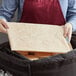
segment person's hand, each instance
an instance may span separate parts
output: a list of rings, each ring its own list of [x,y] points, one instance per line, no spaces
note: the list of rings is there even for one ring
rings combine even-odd
[[[0,32],[7,33],[6,29],[8,29],[8,25],[7,25],[6,21],[5,21],[1,19],[0,20]]]
[[[64,27],[64,37],[69,39],[69,43],[70,42],[72,34],[72,25],[70,23],[66,23]]]

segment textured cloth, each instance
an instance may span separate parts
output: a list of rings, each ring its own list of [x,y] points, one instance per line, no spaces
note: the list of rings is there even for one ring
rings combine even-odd
[[[2,70],[0,70],[0,76],[14,76],[8,72],[6,72]]]

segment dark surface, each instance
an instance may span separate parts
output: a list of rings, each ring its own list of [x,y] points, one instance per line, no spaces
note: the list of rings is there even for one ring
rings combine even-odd
[[[30,60],[28,59],[16,52],[13,52],[10,50],[9,43],[7,42],[1,45],[0,46],[0,69],[4,70],[6,73],[6,71],[10,72],[13,76],[29,76],[29,64]]]
[[[72,51],[65,54],[60,54],[52,56],[51,56],[37,60],[32,61],[25,57],[15,52],[12,52],[10,49],[9,43],[6,42],[6,43],[0,45],[0,69],[7,71],[8,71],[14,76],[76,76],[76,49],[72,50]]]
[[[74,50],[76,47],[76,33],[73,33],[72,36],[71,43]]]

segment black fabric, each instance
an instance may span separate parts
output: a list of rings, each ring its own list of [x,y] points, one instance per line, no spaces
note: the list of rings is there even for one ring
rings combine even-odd
[[[49,57],[34,61],[31,63],[31,68],[32,72],[31,70],[32,76],[76,76],[76,50],[75,50],[73,51],[72,51],[66,54],[61,54],[54,56],[50,57],[52,56]]]
[[[71,43],[74,50],[76,47],[76,32],[72,34]]]
[[[30,71],[29,73],[30,65],[29,64],[30,60],[22,56],[16,52],[13,52],[10,50],[9,43],[5,43],[1,45],[0,48],[0,69],[5,70],[3,71],[8,71],[12,74],[14,75],[12,76],[29,76]]]
[[[52,56],[51,56],[37,60],[32,61],[25,57],[15,52],[14,54],[10,49],[9,44],[5,43],[1,45],[0,48],[0,69],[7,71],[8,71],[12,74],[14,75],[12,76],[76,76],[76,49],[72,50],[72,51],[65,54],[60,54]]]

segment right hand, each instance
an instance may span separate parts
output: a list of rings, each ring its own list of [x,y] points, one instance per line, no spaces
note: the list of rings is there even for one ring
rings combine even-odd
[[[0,32],[5,33],[7,33],[6,29],[8,29],[8,25],[7,25],[6,21],[5,21],[1,19],[0,20]]]

